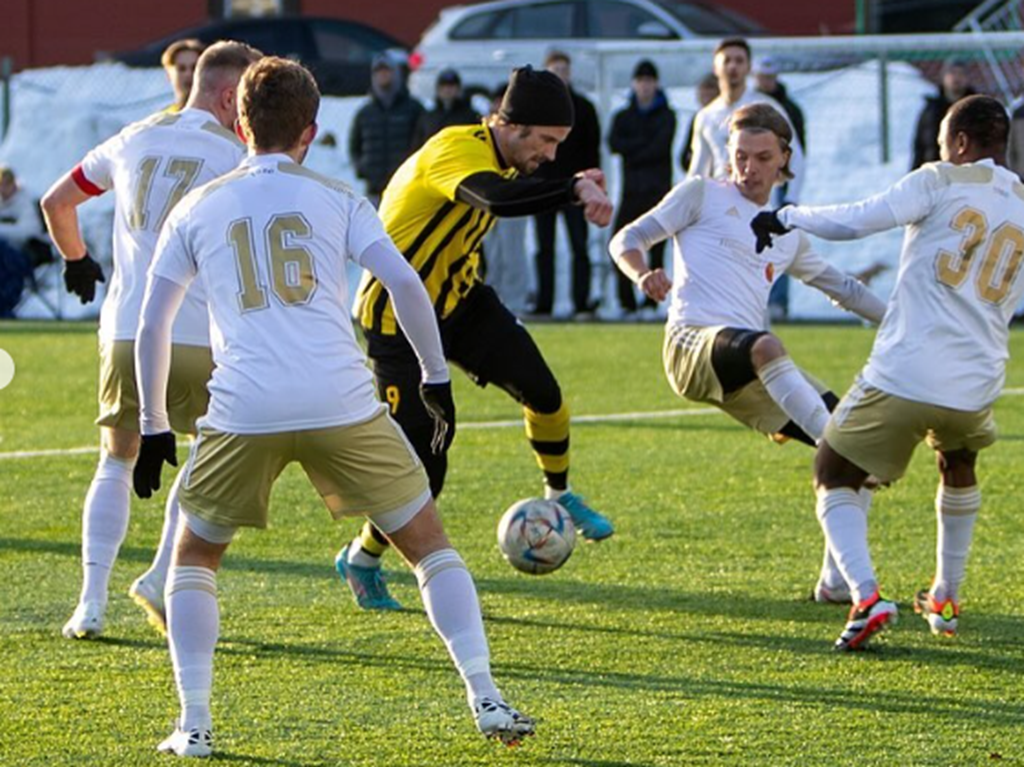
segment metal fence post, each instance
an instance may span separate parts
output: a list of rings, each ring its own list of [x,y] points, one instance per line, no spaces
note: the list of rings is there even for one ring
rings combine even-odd
[[[888,63],[888,54],[884,52],[879,55],[879,106],[881,161],[885,165],[890,159],[889,123]]]
[[[4,56],[0,61],[0,80],[2,80],[2,96],[1,94],[3,116],[2,125],[0,125],[0,142],[5,138],[10,124],[11,106],[11,82],[13,66],[12,58],[8,56]]]

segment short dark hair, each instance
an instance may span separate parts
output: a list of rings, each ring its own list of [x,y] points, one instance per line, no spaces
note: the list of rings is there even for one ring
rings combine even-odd
[[[947,112],[945,118],[948,122],[948,132],[952,136],[962,133],[981,148],[992,151],[1000,152],[1006,148],[1008,142],[1010,123],[1006,110],[1000,102],[992,97],[981,95],[972,95],[961,99],[953,104]]]
[[[567,52],[555,49],[548,52],[544,61],[544,67],[548,66],[558,61],[562,61],[571,65],[571,58]]]
[[[186,51],[194,52],[200,56],[205,50],[205,46],[200,40],[193,38],[187,38],[172,42],[163,52],[161,56],[161,66],[166,69],[175,66],[175,60],[179,53]]]
[[[767,103],[761,102],[748,105],[737,110],[731,118],[729,132],[730,136],[740,131],[745,130],[755,133],[773,133],[778,138],[783,151],[791,153],[791,146],[793,139],[793,131],[786,117],[776,109]],[[788,180],[793,178],[788,159],[782,169],[783,176]]]
[[[751,50],[749,44],[744,38],[738,37],[730,37],[722,40],[716,47],[713,54],[716,56],[721,52],[730,47],[737,47],[744,50],[747,56],[748,60],[751,58]]]
[[[290,149],[298,143],[304,130],[316,120],[320,102],[320,93],[312,74],[302,64],[278,57],[264,57],[247,69],[242,77],[238,93],[239,120],[243,130],[255,148],[263,150]]]

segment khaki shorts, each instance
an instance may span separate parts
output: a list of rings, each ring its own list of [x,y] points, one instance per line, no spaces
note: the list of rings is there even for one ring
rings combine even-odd
[[[997,431],[991,408],[974,412],[960,411],[905,399],[888,394],[858,380],[843,397],[826,427],[824,439],[836,452],[862,469],[885,482],[896,481],[905,473],[917,445],[923,440],[934,450],[944,452],[962,450],[977,452],[996,443]]]
[[[790,421],[789,417],[769,395],[760,380],[756,379],[738,390],[725,394],[712,364],[712,355],[715,338],[726,326],[697,327],[692,326],[667,330],[663,351],[663,364],[670,386],[677,395],[692,401],[712,404],[751,429],[769,436],[774,436]],[[828,392],[829,388],[802,370],[803,375],[819,394]]]
[[[383,409],[367,422],[327,428],[267,434],[235,434],[202,427],[191,449],[178,501],[187,512],[209,523],[232,527],[247,526],[261,528],[267,527],[269,498],[274,482],[289,463],[298,460],[334,518],[353,515],[373,516],[395,511],[422,497],[424,505],[430,496],[425,470],[398,426]]]
[[[180,434],[196,434],[196,419],[206,414],[209,398],[207,386],[214,367],[209,347],[173,344],[167,392],[167,405],[170,424],[173,431]],[[135,432],[139,432],[139,400],[136,388],[134,350],[134,341],[115,341],[100,343],[100,372],[99,395],[100,414],[95,423],[100,426],[119,428]]]

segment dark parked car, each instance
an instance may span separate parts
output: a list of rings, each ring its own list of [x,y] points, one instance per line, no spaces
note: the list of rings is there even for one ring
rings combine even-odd
[[[218,21],[199,27],[182,30],[135,51],[115,54],[113,58],[130,66],[159,67],[161,52],[173,41],[184,38],[196,38],[207,44],[224,39],[238,40],[252,45],[265,53],[299,60],[312,70],[324,95],[362,95],[369,90],[371,60],[377,53],[394,50],[398,62],[405,61],[406,49],[400,41],[372,27],[358,22],[328,18],[308,17],[238,18]]]

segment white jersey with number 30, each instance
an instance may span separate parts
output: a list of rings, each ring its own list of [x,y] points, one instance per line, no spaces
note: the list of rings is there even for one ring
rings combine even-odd
[[[73,173],[73,177],[82,190],[95,196],[113,188],[116,196],[113,241],[114,268],[100,316],[100,338],[104,341],[135,340],[148,272],[162,225],[175,205],[190,191],[236,168],[245,155],[245,146],[211,114],[203,110],[190,108],[175,114],[159,114],[128,127],[88,153]],[[208,316],[202,286],[196,285],[189,293],[174,325],[173,339],[176,344],[209,346]]]
[[[981,410],[995,401],[1004,385],[1010,321],[1024,291],[1024,187],[1014,173],[988,160],[970,164],[931,163],[912,173],[884,193],[856,204],[814,208],[786,207],[778,215],[783,224],[831,239],[850,239],[903,225],[906,229],[896,284],[863,377],[871,386],[902,398],[965,411]]]
[[[370,246],[388,237],[373,207],[343,184],[308,170],[282,154],[250,156],[237,170],[190,194],[175,209],[162,232],[151,273],[186,287],[199,274],[209,296],[212,351],[216,368],[210,383],[211,403],[203,424],[225,432],[255,434],[322,428],[369,420],[381,408],[364,354],[356,339],[348,311],[347,259],[357,263]]]

